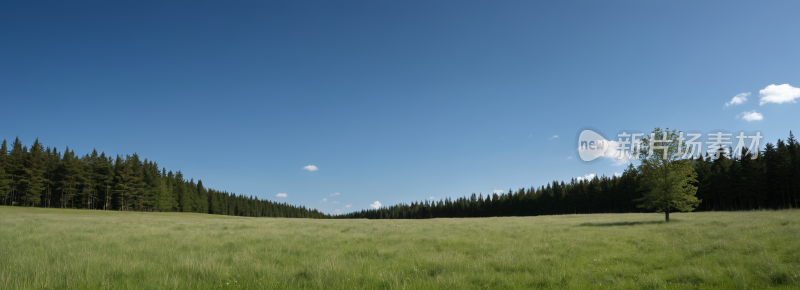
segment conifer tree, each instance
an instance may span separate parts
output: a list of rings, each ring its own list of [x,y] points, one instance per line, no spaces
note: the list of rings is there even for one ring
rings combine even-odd
[[[2,204],[7,204],[10,194],[11,186],[11,181],[5,169],[6,167],[7,152],[8,153],[7,141],[4,138],[1,144],[0,142],[0,196],[2,196]]]
[[[4,166],[0,163],[0,195],[2,198],[2,205],[6,204],[10,189],[10,182],[7,180]]]
[[[41,200],[41,194],[44,188],[44,180],[43,176],[44,172],[43,160],[43,147],[40,142],[36,139],[25,159],[24,167],[25,167],[27,185],[25,191],[25,202],[30,206],[39,205]]]

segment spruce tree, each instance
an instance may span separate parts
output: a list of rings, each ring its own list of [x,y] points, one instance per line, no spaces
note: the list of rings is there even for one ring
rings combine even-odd
[[[0,142],[0,196],[2,196],[2,204],[8,204],[8,198],[10,197],[11,183],[10,177],[6,173],[6,162],[8,150],[7,142],[4,138],[1,144]]]
[[[0,197],[2,197],[2,204],[5,205],[10,192],[10,182],[7,180],[4,165],[3,167],[1,163],[0,166]]]
[[[31,148],[25,159],[25,167],[27,186],[25,193],[25,201],[30,206],[35,206],[40,204],[41,200],[41,194],[44,188],[44,180],[43,176],[44,172],[43,157],[43,147],[37,138]]]

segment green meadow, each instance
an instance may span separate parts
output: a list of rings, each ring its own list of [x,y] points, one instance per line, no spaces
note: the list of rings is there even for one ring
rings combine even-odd
[[[613,214],[411,220],[330,220],[238,217],[187,213],[160,213],[50,209],[0,206],[0,289],[798,289],[800,285],[800,210],[770,211],[681,213],[673,214],[671,223],[663,223],[663,214]]]

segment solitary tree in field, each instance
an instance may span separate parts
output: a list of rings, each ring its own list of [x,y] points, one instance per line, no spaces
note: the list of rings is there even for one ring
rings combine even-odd
[[[675,130],[663,130],[657,127],[650,135],[642,139],[640,154],[642,155],[640,169],[642,176],[640,182],[640,188],[644,193],[643,197],[635,200],[640,208],[654,209],[658,212],[664,212],[666,221],[669,222],[669,214],[672,209],[683,211],[692,211],[701,201],[695,196],[698,188],[691,184],[695,182],[697,175],[690,160],[682,158],[691,152]]]

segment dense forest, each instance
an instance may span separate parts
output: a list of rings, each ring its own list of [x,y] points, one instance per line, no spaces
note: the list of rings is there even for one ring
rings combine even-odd
[[[174,173],[158,166],[156,162],[141,159],[137,154],[112,157],[95,151],[80,157],[68,148],[62,153],[53,148],[45,147],[37,140],[28,148],[17,139],[9,147],[5,139],[0,145],[0,204],[9,205],[106,210],[165,211],[188,212],[257,217],[282,217],[327,218],[331,216],[302,206],[296,206],[205,188],[201,180],[186,179],[179,170]]]
[[[155,162],[141,159],[137,154],[112,157],[94,151],[81,157],[68,149],[61,153],[52,148],[45,148],[37,139],[29,149],[16,139],[9,148],[5,139],[0,146],[0,204],[9,205],[106,210],[169,211],[260,217],[347,218],[368,218],[373,219],[459,217],[526,216],[562,214],[644,212],[634,201],[642,196],[637,168],[630,164],[620,176],[596,176],[591,179],[573,179],[568,182],[557,181],[541,186],[484,195],[474,193],[470,196],[436,201],[428,200],[331,216],[312,209],[205,188],[201,181],[186,180],[180,171],[174,173],[158,166]],[[790,131],[789,139],[766,144],[754,161],[749,154],[736,159],[730,152],[715,160],[708,155],[692,160],[697,175],[697,197],[703,201],[695,211],[706,211],[798,208],[798,200],[796,191],[800,181],[800,145]]]
[[[435,201],[423,201],[355,212],[336,216],[340,218],[402,219],[453,217],[528,216],[564,214],[649,212],[638,207],[634,200],[642,197],[639,181],[641,175],[632,164],[619,176],[596,176],[591,179],[573,179],[568,182],[558,181],[539,187],[523,188],[499,194],[473,194],[468,197]],[[753,160],[750,153],[736,159],[730,150],[717,159],[707,154],[702,158],[691,160],[697,175],[697,197],[703,201],[695,211],[723,211],[798,208],[797,188],[800,183],[800,146],[791,132],[787,141],[778,140],[776,145],[769,143],[760,151],[757,159]]]

